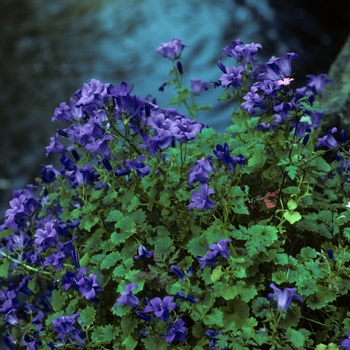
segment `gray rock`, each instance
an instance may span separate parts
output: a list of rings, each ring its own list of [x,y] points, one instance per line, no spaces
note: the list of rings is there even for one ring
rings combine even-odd
[[[322,98],[322,107],[325,108],[325,118],[329,123],[330,127],[335,125],[342,129],[346,130],[349,135],[350,129],[350,52],[350,34],[347,40],[341,51],[329,70],[328,76],[333,80],[333,83],[326,85]]]

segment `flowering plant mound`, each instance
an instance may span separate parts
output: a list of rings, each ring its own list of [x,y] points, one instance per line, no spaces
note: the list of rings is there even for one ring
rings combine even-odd
[[[185,65],[181,57],[186,45],[176,38],[171,42],[162,44],[156,51],[172,63],[169,79],[159,87],[174,86],[176,94],[169,103],[186,106],[187,116],[171,108],[160,107],[152,97],[144,98],[131,94],[133,87],[124,82],[117,87],[94,79],[77,91],[68,104],[62,102],[51,119],[67,123],[51,139],[46,154],[59,153],[61,166],[43,165],[40,185],[14,191],[1,230],[0,259],[0,302],[1,324],[8,349],[196,349],[325,349],[350,348],[346,335],[350,330],[349,292],[350,288],[350,236],[349,181],[350,157],[345,132],[323,125],[323,113],[317,98],[330,80],[324,74],[308,76],[306,86],[295,88],[291,62],[299,57],[291,52],[261,64],[256,57],[262,46],[254,43],[246,44],[237,39],[223,49],[217,79],[210,84],[223,91],[219,99],[232,102],[232,123],[224,134],[219,134],[195,117],[209,106],[197,106],[196,95],[209,93],[210,83],[194,78],[189,89],[184,86]]]

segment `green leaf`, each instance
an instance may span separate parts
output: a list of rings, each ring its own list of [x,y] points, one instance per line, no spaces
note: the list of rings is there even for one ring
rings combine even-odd
[[[2,278],[7,279],[8,275],[9,268],[10,264],[10,261],[3,257],[1,253],[0,255],[0,259],[1,257],[0,264],[0,278]]]
[[[96,344],[105,343],[109,343],[115,339],[118,336],[120,331],[119,328],[114,325],[108,324],[104,326],[96,326],[93,330],[91,337],[92,342],[96,345]]]
[[[94,323],[96,314],[95,308],[91,306],[87,306],[87,307],[81,310],[79,310],[79,313],[80,315],[78,319],[78,323],[84,327],[86,327],[88,328]]]
[[[129,317],[123,317],[121,321],[121,328],[124,337],[128,337],[133,331],[136,327],[137,326],[137,322],[135,322],[135,320]]]
[[[129,213],[133,211],[141,204],[139,198],[135,196],[136,197],[133,197],[130,204],[128,205],[127,210]]]
[[[52,292],[52,307],[54,311],[57,311],[62,310],[65,303],[67,297],[67,293],[62,294],[60,291],[54,290]]]
[[[293,212],[285,211],[283,215],[286,220],[291,224],[293,224],[298,221],[302,219],[302,218],[299,212]]]
[[[287,205],[289,210],[292,211],[296,209],[297,208],[297,204],[294,200],[290,199],[289,201],[288,199]]]
[[[304,261],[308,261],[317,257],[318,254],[316,250],[310,247],[303,247],[300,252],[302,257],[306,260]]]
[[[279,323],[278,327],[280,328],[287,329],[291,327],[296,327],[298,324],[302,316],[301,313],[300,309],[298,305],[294,305],[288,309],[284,318],[282,317]]]
[[[85,253],[83,257],[79,260],[79,263],[81,267],[86,267],[88,264],[90,260],[90,255],[87,251],[87,253]]]
[[[123,213],[118,210],[113,210],[109,212],[105,220],[107,222],[116,222],[121,219],[124,215]]]
[[[209,247],[208,243],[204,238],[200,237],[196,237],[191,240],[190,241],[187,246],[188,250],[192,255],[196,257],[199,256],[204,256],[209,249]]]
[[[291,328],[290,328],[286,330],[286,335],[289,340],[295,347],[299,348],[303,346],[305,341],[305,336],[300,332]]]
[[[129,335],[122,343],[122,345],[124,345],[127,350],[131,350],[135,349],[138,343],[137,341],[132,338],[133,337]]]
[[[224,319],[224,324],[225,328],[229,329],[234,331],[241,328],[246,321],[249,316],[249,313],[250,309],[246,302],[242,301],[239,297],[236,297],[235,299],[229,302],[229,308],[225,308]]]
[[[211,110],[212,108],[212,107],[208,105],[204,105],[202,106],[198,106],[197,109],[200,110]]]
[[[312,310],[321,309],[327,305],[329,303],[335,300],[336,300],[337,296],[334,292],[327,287],[328,288],[321,286],[323,285],[318,285],[316,295],[311,295],[306,299],[307,304]]]
[[[290,165],[285,168],[287,172],[289,177],[293,180],[294,180],[296,176],[298,171],[298,167],[293,165]]]
[[[115,265],[121,258],[121,256],[119,252],[118,251],[114,251],[106,256],[104,260],[102,261],[101,266],[102,269],[107,269]]]
[[[13,234],[14,234],[14,232],[8,229],[6,229],[0,232],[0,237],[3,238],[7,237]]]
[[[226,89],[219,97],[218,100],[219,101],[230,99],[232,97]]]
[[[218,281],[224,273],[224,271],[222,271],[222,268],[219,264],[218,266],[216,266],[212,272],[211,276],[210,277],[211,281],[214,283]]]
[[[205,315],[203,320],[204,324],[211,326],[218,327],[223,327],[224,325],[224,313],[219,309],[213,309],[212,313],[208,314]]]

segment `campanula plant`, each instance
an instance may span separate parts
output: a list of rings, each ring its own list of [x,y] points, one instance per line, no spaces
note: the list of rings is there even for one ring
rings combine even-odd
[[[350,208],[349,149],[346,134],[324,120],[319,98],[324,87],[331,80],[324,74],[307,76],[306,85],[293,71],[293,62],[300,57],[292,52],[260,64],[258,56],[263,45],[235,40],[218,53],[217,74],[211,83],[189,77],[183,56],[189,48],[177,37],[155,50],[171,64],[169,79],[160,83],[160,91],[175,89],[169,107],[159,106],[153,97],[143,98],[132,94],[133,86],[125,82],[114,85],[93,79],[55,109],[52,121],[62,121],[67,127],[57,130],[46,149],[47,156],[58,156],[61,165],[42,165],[40,183],[15,191],[0,229],[0,320],[7,349],[171,349],[287,349],[349,349],[350,311],[348,294],[350,289]],[[201,121],[201,113],[210,106],[197,106],[197,95],[209,94],[212,89],[221,89],[220,101],[225,100],[232,104],[231,124],[222,135]]]

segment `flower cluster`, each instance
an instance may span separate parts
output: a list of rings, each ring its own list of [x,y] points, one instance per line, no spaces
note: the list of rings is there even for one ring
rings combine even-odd
[[[350,242],[350,210],[349,206],[350,160],[345,132],[333,127],[323,136],[323,113],[317,101],[329,79],[325,74],[308,75],[305,87],[296,88],[291,64],[299,56],[292,52],[260,64],[256,56],[263,46],[257,43],[244,44],[239,38],[224,48],[217,65],[221,73],[212,86],[224,89],[218,100],[233,101],[232,123],[222,135],[195,118],[210,107],[195,105],[196,96],[210,92],[210,84],[198,78],[186,79],[181,54],[187,46],[177,37],[170,42],[164,43],[155,51],[171,62],[170,77],[161,87],[175,87],[176,94],[169,103],[186,107],[190,117],[174,108],[162,108],[150,94],[145,98],[131,94],[133,87],[124,82],[117,86],[94,79],[82,86],[67,103],[63,102],[55,109],[52,120],[66,123],[55,133],[46,149],[47,156],[59,155],[60,162],[42,166],[37,185],[14,191],[0,231],[0,314],[7,348],[42,349],[63,347],[153,349],[175,346],[185,349],[272,348],[307,349],[343,338],[350,323],[350,311],[345,298],[349,292],[350,256],[347,250]],[[349,338],[339,344],[350,350]]]

